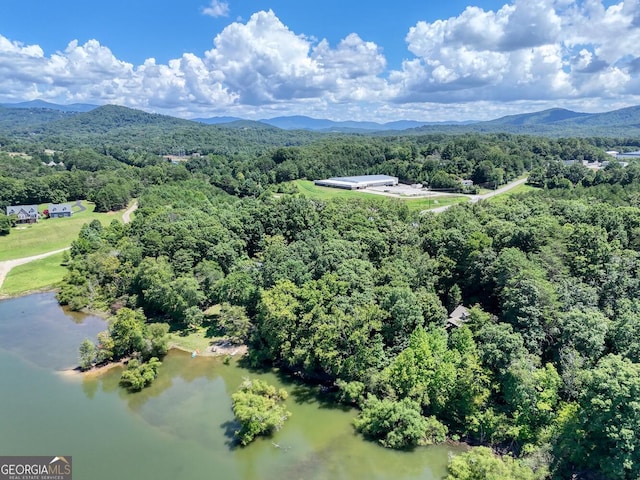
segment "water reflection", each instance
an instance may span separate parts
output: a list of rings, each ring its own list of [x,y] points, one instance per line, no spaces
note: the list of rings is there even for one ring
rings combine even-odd
[[[79,458],[78,477],[99,480],[114,478],[109,469],[113,458],[128,469],[126,478],[147,479],[193,478],[258,479],[268,478],[291,479],[357,478],[388,479],[419,478],[429,480],[443,478],[450,447],[419,448],[410,453],[391,451],[365,441],[354,433],[352,422],[356,412],[336,405],[314,387],[297,383],[273,371],[251,371],[236,364],[225,365],[220,358],[196,357],[184,352],[171,351],[164,360],[157,379],[151,386],[137,393],[128,393],[118,385],[121,367],[115,368],[98,377],[75,377],[78,381],[68,382],[51,373],[52,369],[76,363],[77,345],[86,337],[91,338],[106,327],[104,320],[87,316],[79,323],[56,305],[53,295],[47,294],[0,302],[0,369],[10,395],[0,395],[0,451],[23,455],[62,449]],[[269,438],[260,438],[246,448],[235,448],[233,434],[237,427],[231,409],[231,396],[245,377],[260,378],[290,392],[286,407],[293,414],[283,429]],[[18,357],[29,362],[13,360]],[[15,354],[6,355],[5,349]]]
[[[40,367],[59,370],[75,367],[78,362],[77,353],[79,344],[86,338],[94,339],[98,332],[106,328],[105,320],[98,317],[64,311],[57,303],[53,293],[41,293],[22,297],[0,301],[0,348],[16,353],[31,363]]]

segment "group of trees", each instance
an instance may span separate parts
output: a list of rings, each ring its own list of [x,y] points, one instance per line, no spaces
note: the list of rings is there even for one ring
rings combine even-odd
[[[233,411],[240,425],[235,434],[242,445],[245,446],[254,440],[256,436],[269,434],[282,428],[283,424],[292,414],[286,410],[284,402],[289,394],[283,389],[278,389],[259,379],[244,379],[237,391],[232,394]]]
[[[121,385],[131,391],[138,391],[148,385],[156,378],[160,360],[168,351],[168,333],[169,325],[165,323],[148,323],[146,317],[141,311],[137,311],[127,308],[120,308],[111,320],[108,330],[99,333],[97,337],[97,344],[88,339],[83,340],[79,348],[79,362],[82,370],[88,370],[95,365],[99,365],[128,358],[127,367],[123,372],[120,381]]]
[[[290,132],[264,126],[244,129],[205,126],[166,117],[157,117],[108,105],[83,115],[90,117],[80,124],[77,116],[66,118],[56,128],[72,128],[75,135],[55,133],[42,136],[31,134],[20,141],[2,143],[2,150],[28,152],[32,158],[16,157],[0,152],[0,205],[52,202],[81,199],[95,201],[99,212],[120,207],[147,186],[186,178],[183,167],[170,165],[160,155],[177,151],[197,154],[185,165],[193,174],[206,176],[208,182],[232,194],[242,196],[260,196],[269,186],[301,178],[314,179],[353,174],[373,173],[393,175],[408,183],[422,183],[436,189],[461,190],[460,179],[473,180],[475,184],[493,188],[533,169],[533,182],[547,183],[550,187],[567,185],[561,172],[545,178],[538,173],[565,160],[606,160],[603,148],[624,148],[629,139],[552,139],[509,134],[467,135],[420,134],[398,136],[326,135],[302,131]],[[159,136],[149,145],[153,130],[157,130]],[[568,177],[576,184],[574,177],[583,173],[575,171]],[[46,148],[56,148],[51,155],[43,153]],[[52,160],[56,166],[46,166]]]
[[[276,365],[306,380],[323,384],[339,400],[361,409],[354,425],[364,436],[394,449],[440,442],[446,437],[480,443],[514,454],[500,461],[481,450],[464,457],[479,467],[526,479],[531,465],[537,477],[597,474],[616,479],[636,478],[640,462],[635,435],[638,414],[635,404],[624,400],[637,393],[640,358],[640,183],[635,164],[623,169],[614,164],[596,173],[560,163],[563,158],[603,159],[602,146],[588,140],[530,138],[508,135],[419,136],[390,138],[328,137],[276,148],[271,145],[235,152],[227,151],[192,159],[186,167],[167,164],[137,150],[102,146],[74,149],[59,154],[66,167],[44,167],[39,159],[20,160],[24,173],[0,178],[0,195],[4,203],[34,203],[47,194],[69,200],[88,196],[107,211],[137,194],[140,207],[132,223],[86,224],[72,246],[67,275],[57,298],[72,308],[110,310],[116,315],[108,330],[80,347],[82,368],[130,357],[121,385],[132,390],[143,388],[154,378],[166,347],[167,322],[189,330],[202,324],[208,307],[219,305],[219,328],[231,341],[250,344],[249,361],[256,365]],[[442,214],[418,216],[399,201],[313,201],[291,192],[272,196],[270,190],[291,191],[283,182],[297,178],[377,172],[434,185],[466,177],[485,184],[512,178],[533,167],[531,183],[545,188],[529,195],[453,208]],[[445,329],[447,314],[460,304],[471,306],[471,320],[460,329]],[[452,471],[459,479],[480,475],[459,461]],[[263,431],[250,424],[240,435],[246,439]],[[616,462],[606,460],[616,451]]]
[[[98,213],[122,208],[146,186],[159,184],[190,176],[183,166],[177,166],[161,160],[158,156],[143,157],[138,165],[130,165],[123,161],[118,161],[111,157],[86,148],[72,150],[46,158],[64,162],[64,166],[48,166],[43,164],[42,157],[23,158],[10,156],[0,152],[0,189],[0,206],[23,204],[60,203],[73,200],[86,199],[96,203],[95,209]]]
[[[521,175],[524,171],[553,164],[561,164],[561,160],[604,160],[608,157],[593,141],[580,139],[559,139],[555,140],[512,135],[484,135],[471,134],[466,136],[424,135],[384,137],[332,136],[294,146],[271,148],[257,154],[224,155],[218,154],[194,158],[186,165],[191,171],[207,174],[211,183],[230,193],[243,196],[258,196],[266,186],[301,178],[314,179],[365,173],[391,174],[406,183],[422,183],[434,189],[460,190],[460,179],[471,179],[476,184],[493,188]]]
[[[587,198],[564,198],[549,190],[502,200],[453,208],[440,215],[413,216],[401,202],[311,201],[296,195],[239,199],[218,191],[200,178],[145,189],[140,199],[140,210],[131,225],[86,226],[72,246],[69,272],[58,298],[79,308],[143,308],[146,315],[164,318],[190,328],[202,321],[204,309],[220,303],[230,335],[251,345],[249,360],[256,364],[275,364],[304,378],[337,388],[336,398],[361,407],[354,426],[365,435],[388,447],[403,448],[442,441],[447,436],[511,450],[536,468],[537,475],[597,472],[610,478],[635,478],[639,463],[635,432],[638,415],[634,402],[624,402],[637,392],[640,343],[640,207],[610,205],[597,187],[580,187],[593,194]],[[472,305],[470,321],[460,329],[445,330],[446,314],[461,303]],[[525,468],[521,460],[504,460],[507,469]],[[615,450],[617,462],[607,460]]]

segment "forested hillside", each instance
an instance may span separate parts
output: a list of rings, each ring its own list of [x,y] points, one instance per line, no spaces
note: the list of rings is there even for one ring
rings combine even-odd
[[[78,113],[64,112],[46,109],[34,109],[0,108],[0,144],[16,143],[29,150],[42,147],[59,150],[82,147],[105,149],[112,147],[160,154],[191,153],[196,152],[232,155],[243,153],[254,153],[276,145],[296,145],[305,143],[319,135],[311,132],[290,132],[255,122],[228,126],[206,125],[196,122],[163,115],[153,114],[120,106],[106,105],[87,112]]]
[[[203,146],[209,137],[192,133],[188,140],[174,140],[181,130],[162,127],[174,133],[158,134],[157,140],[164,145],[150,150],[130,144],[133,135],[150,136],[155,124],[144,128],[127,126],[133,117],[120,117],[118,109],[110,118],[109,125],[122,124],[117,133],[109,133],[111,143],[103,143],[102,133],[87,134],[89,147],[65,136],[54,143],[68,146],[44,153],[53,146],[48,143],[32,143],[0,138],[0,205],[40,203],[88,198],[98,204],[98,212],[124,205],[146,185],[162,184],[176,176],[205,176],[209,183],[234,195],[255,197],[273,189],[286,191],[291,187],[286,182],[303,178],[311,180],[343,175],[384,174],[396,176],[405,183],[422,183],[433,189],[462,190],[461,179],[470,179],[477,185],[493,188],[520,176],[526,171],[536,171],[549,165],[561,165],[560,161],[602,161],[612,158],[603,153],[607,149],[631,150],[638,148],[639,142],[631,139],[550,139],[502,134],[486,136],[477,135],[457,136],[440,135],[377,137],[327,135],[314,137],[309,132],[298,136],[292,132],[273,131],[224,129],[215,126],[202,128],[219,128],[223,135],[210,151]],[[176,151],[188,154],[179,166],[172,166],[158,154]],[[584,167],[576,164],[572,178],[574,183],[581,179],[575,177]],[[10,155],[6,152],[27,152],[31,158]],[[189,142],[194,145],[193,150],[184,150],[181,146]],[[105,120],[100,115],[102,127],[85,127],[89,130],[104,128]],[[291,135],[291,144],[283,140],[282,134]],[[86,115],[99,114],[99,108]]]
[[[83,131],[86,123],[117,117],[128,117],[147,125],[151,123],[184,127],[188,130],[206,132],[202,125],[220,125],[223,129],[246,128],[262,130],[270,126],[288,130],[324,132],[340,132],[345,134],[390,135],[400,131],[404,135],[445,134],[449,135],[499,133],[505,133],[560,137],[591,137],[595,136],[616,137],[637,137],[640,132],[640,106],[635,106],[602,113],[583,113],[557,108],[541,111],[507,116],[491,120],[481,121],[465,118],[441,122],[399,120],[382,124],[362,121],[336,121],[298,116],[278,117],[256,121],[251,121],[235,117],[198,118],[191,121],[110,105],[99,107],[84,104],[58,105],[35,101],[18,104],[0,105],[0,135],[9,133],[27,138],[34,135],[39,139],[53,140],[57,135],[68,135],[70,127]],[[76,140],[87,140],[83,135],[74,135]],[[83,114],[96,109],[94,116]],[[68,120],[78,115],[78,120]]]
[[[58,299],[77,308],[142,308],[149,318],[167,319],[190,328],[203,322],[203,311],[212,304],[234,309],[234,324],[226,327],[250,345],[250,363],[276,365],[304,379],[335,389],[335,400],[358,405],[362,411],[354,426],[366,436],[394,449],[443,441],[447,437],[488,445],[516,455],[541,478],[549,474],[562,478],[586,474],[601,478],[633,479],[640,475],[637,404],[627,401],[639,394],[640,295],[640,208],[636,205],[640,187],[634,166],[620,178],[616,169],[604,171],[599,186],[576,185],[474,205],[456,207],[440,215],[412,216],[401,203],[319,202],[289,195],[241,199],[229,196],[194,178],[147,188],[141,196],[139,213],[130,225],[86,226],[73,246],[70,270]],[[460,304],[472,306],[470,320],[461,328],[445,329],[447,314]],[[620,207],[608,203],[613,191]]]
[[[506,134],[380,136],[328,135],[264,128],[207,126],[108,106],[62,119],[66,130],[0,137],[0,204],[59,202],[87,198],[102,212],[121,207],[137,196],[140,207],[131,224],[87,224],[72,245],[68,271],[57,298],[74,309],[87,308],[118,312],[109,332],[101,335],[98,345],[83,344],[84,365],[132,354],[153,363],[134,363],[123,384],[136,390],[153,380],[166,345],[167,321],[177,330],[198,330],[204,324],[249,347],[248,362],[255,366],[276,366],[300,380],[321,385],[326,401],[347,403],[360,409],[353,425],[363,436],[391,448],[411,448],[448,439],[489,446],[516,459],[487,456],[487,450],[474,450],[458,462],[495,462],[513,478],[580,478],[635,479],[640,476],[639,409],[634,400],[640,393],[640,164],[620,165],[603,152],[636,150],[640,144],[633,138],[554,139]],[[441,215],[412,213],[401,200],[310,200],[297,193],[293,180],[368,173],[389,174],[436,189],[460,190],[463,178],[490,189],[527,173],[537,192],[452,208]],[[470,308],[470,318],[462,327],[447,327],[447,316],[461,304]],[[581,162],[611,160],[606,169],[588,170]],[[160,156],[173,150],[187,154],[175,165]],[[221,312],[213,320],[204,314],[210,310]]]

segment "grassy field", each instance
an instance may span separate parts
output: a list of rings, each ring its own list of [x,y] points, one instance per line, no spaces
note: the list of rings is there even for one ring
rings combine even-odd
[[[468,202],[470,198],[463,196],[438,196],[440,197],[415,199],[399,200],[405,202],[411,211],[422,211],[453,204],[464,203]]]
[[[207,329],[202,327],[197,330],[185,333],[178,331],[171,332],[168,334],[170,346],[180,348],[184,350],[191,351],[199,350],[201,353],[207,350],[213,340],[212,338],[207,336]]]
[[[27,264],[16,267],[9,272],[0,290],[0,296],[15,296],[26,292],[54,287],[63,277],[66,272],[66,268],[60,265],[64,253],[60,253],[55,255],[31,262]]]
[[[326,187],[316,186],[312,181],[304,180],[296,180],[292,182],[297,186],[299,192],[311,199],[318,200],[329,200],[335,198],[363,198],[384,201],[385,197],[367,192],[348,190]]]
[[[37,224],[23,225],[12,229],[10,235],[0,236],[0,261],[21,258],[48,252],[70,246],[71,242],[77,237],[82,225],[96,219],[107,225],[114,219],[122,219],[122,211],[114,213],[94,213],[94,204],[84,201],[83,205],[88,209],[82,212],[78,212],[78,208],[74,206],[72,218],[42,219]],[[44,210],[48,205],[40,205],[40,211]]]
[[[513,195],[539,190],[538,188],[525,184],[523,184],[494,197],[488,199],[485,201],[500,201],[500,199],[504,200],[506,198]]]
[[[397,201],[406,203],[411,211],[420,211],[443,206],[455,203],[461,203],[469,201],[467,197],[446,195],[429,198],[403,198],[391,197],[360,191],[356,191],[316,186],[312,181],[304,180],[297,180],[293,182],[297,187],[299,192],[303,194],[308,198],[318,200],[329,200],[335,198],[345,198],[350,199],[357,198],[361,199],[364,198],[381,202]]]

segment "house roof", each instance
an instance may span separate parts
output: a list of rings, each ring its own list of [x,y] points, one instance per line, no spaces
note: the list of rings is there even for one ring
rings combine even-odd
[[[48,209],[50,213],[52,212],[56,213],[61,212],[71,212],[71,208],[72,208],[71,204],[49,204],[49,205]]]
[[[7,215],[17,215],[22,212],[24,215],[37,216],[38,212],[38,205],[17,205],[15,206],[7,206]]]
[[[469,312],[467,308],[462,305],[459,305],[450,315],[449,317],[452,318],[458,319],[465,318],[469,316]]]
[[[469,316],[469,312],[467,308],[461,305],[459,305],[450,315],[447,321],[447,326],[452,325],[459,328],[467,321]]]

